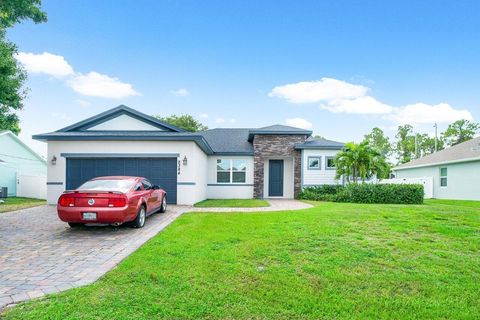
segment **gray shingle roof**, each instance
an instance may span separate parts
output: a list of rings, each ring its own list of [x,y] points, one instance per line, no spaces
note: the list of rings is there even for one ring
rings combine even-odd
[[[240,154],[249,155],[253,155],[253,144],[248,141],[249,133],[251,129],[241,128],[218,128],[200,132],[199,132],[207,141],[215,153],[226,154],[230,153],[231,154],[235,153]]]
[[[462,143],[445,149],[440,151],[423,157],[398,166],[393,170],[400,170],[420,166],[427,166],[434,165],[451,162],[458,162],[467,161],[476,158],[480,158],[480,137],[478,137]]]
[[[341,149],[344,147],[344,143],[334,141],[325,139],[323,138],[311,138],[313,139],[309,139],[303,143],[295,145],[295,149]]]

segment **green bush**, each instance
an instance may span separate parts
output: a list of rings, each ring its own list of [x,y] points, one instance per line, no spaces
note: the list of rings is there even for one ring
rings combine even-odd
[[[305,187],[299,195],[299,199],[318,201],[349,202],[358,203],[393,204],[422,204],[424,197],[424,190],[423,185],[415,184],[350,184],[345,187],[337,185],[326,185],[315,187]]]

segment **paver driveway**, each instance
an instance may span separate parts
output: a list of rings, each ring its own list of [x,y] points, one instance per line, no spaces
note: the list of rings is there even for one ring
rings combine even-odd
[[[189,206],[170,206],[165,214],[158,213],[148,218],[143,229],[134,229],[126,227],[88,227],[76,229],[69,228],[67,224],[58,220],[55,206],[42,206],[8,213],[0,213],[0,309],[8,304],[18,302],[48,294],[91,283],[104,274],[183,213],[189,210]]]

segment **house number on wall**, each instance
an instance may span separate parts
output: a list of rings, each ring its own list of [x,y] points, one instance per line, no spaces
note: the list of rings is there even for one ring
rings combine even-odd
[[[181,163],[179,159],[178,161],[178,165],[177,166],[178,170],[177,168],[178,175],[180,175],[180,167]]]

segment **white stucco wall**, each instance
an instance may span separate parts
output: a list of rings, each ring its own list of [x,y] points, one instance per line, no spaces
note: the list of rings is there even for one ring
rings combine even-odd
[[[326,157],[335,157],[339,150],[318,150],[306,149],[302,151],[302,186],[313,186],[327,184],[337,184],[340,182],[335,179],[336,170],[326,169]],[[320,170],[308,170],[308,157],[321,157],[321,161]]]
[[[188,164],[186,166],[181,162],[178,178],[177,199],[177,204],[193,204],[206,198],[206,175],[207,157],[203,151],[192,141],[48,141],[48,159],[52,159],[54,155],[57,159],[56,165],[52,165],[48,160],[47,181],[47,199],[49,204],[56,204],[59,196],[65,190],[66,168],[66,159],[59,154],[64,153],[151,153],[179,154],[180,161],[186,156],[188,160]]]
[[[254,161],[252,156],[208,156],[207,179],[207,199],[244,199],[253,198],[254,168]],[[237,183],[233,184],[217,184],[217,173],[216,169],[217,163],[217,159],[240,159],[246,161],[246,183],[243,185]]]
[[[89,130],[127,130],[148,131],[161,131],[161,129],[147,123],[134,118],[127,115],[121,115],[119,116],[101,123],[88,129]]]
[[[473,161],[475,162],[470,162],[450,164],[400,170],[396,170],[396,178],[408,178],[429,177],[433,177],[433,194],[434,198],[443,199],[474,200],[480,200],[480,161]],[[446,166],[448,174],[447,177],[448,184],[445,188],[440,186],[440,168],[442,168]]]
[[[264,195],[267,199],[269,196],[269,160],[284,160],[284,169],[283,198],[291,199],[294,198],[294,171],[293,158],[289,157],[272,157],[264,161]]]

